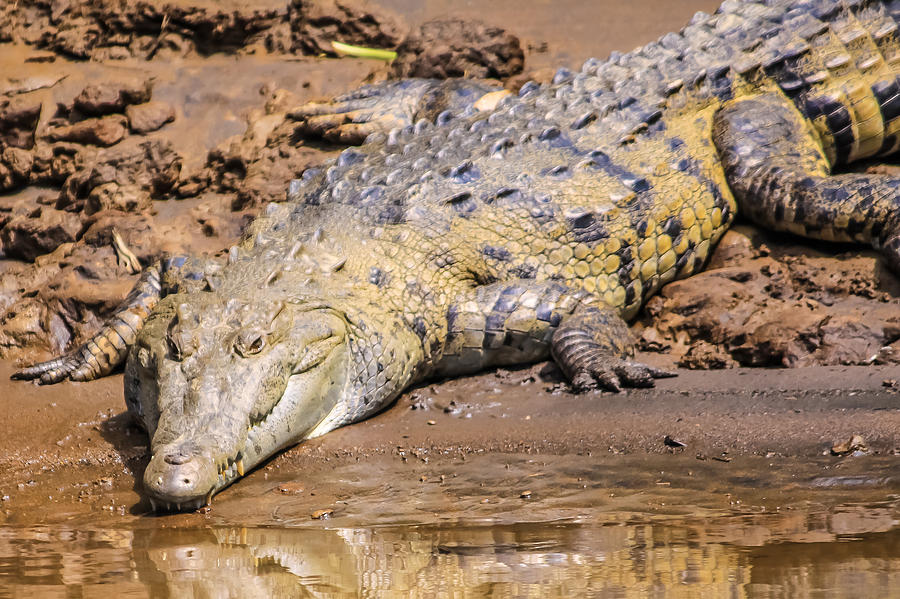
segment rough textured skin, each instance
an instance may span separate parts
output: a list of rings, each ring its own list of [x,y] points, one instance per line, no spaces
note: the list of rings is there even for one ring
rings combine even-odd
[[[697,14],[687,27],[631,53],[587,62],[579,74],[560,70],[551,86],[527,85],[491,110],[468,109],[370,137],[362,147],[347,150],[322,172],[308,173],[290,189],[288,202],[270,205],[223,265],[176,261],[157,266],[160,301],[131,346],[126,373],[126,401],[149,429],[153,457],[143,479],[148,495],[170,507],[196,506],[267,456],[288,445],[374,414],[414,381],[553,357],[577,388],[647,385],[664,373],[627,360],[632,346],[625,323],[662,284],[698,271],[738,210],[768,226],[826,239],[863,241],[882,249],[890,266],[900,270],[897,179],[882,175],[830,175],[834,167],[896,150],[900,125],[900,54],[895,17],[900,16],[900,2],[726,1],[716,15]],[[297,118],[326,117],[321,132],[367,123],[415,119],[416,110],[398,111],[397,106],[419,106],[443,84],[423,80],[383,86],[299,111]],[[80,375],[98,352],[91,347],[22,372],[22,376],[49,382]],[[126,354],[115,343],[116,353],[89,374],[101,375]],[[148,307],[153,285],[130,299]],[[451,111],[464,94],[452,93]]]

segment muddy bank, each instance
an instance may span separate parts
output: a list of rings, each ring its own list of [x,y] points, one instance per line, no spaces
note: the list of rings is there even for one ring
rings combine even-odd
[[[346,525],[489,517],[505,521],[553,519],[563,517],[601,518],[609,506],[623,505],[642,510],[741,509],[749,504],[773,509],[803,502],[812,493],[826,505],[845,499],[884,501],[900,490],[896,469],[900,445],[900,391],[889,378],[897,373],[890,367],[812,367],[794,370],[681,371],[678,378],[662,381],[658,389],[574,396],[562,390],[553,366],[539,365],[530,369],[493,373],[426,386],[408,392],[383,414],[290,449],[215,498],[211,510],[168,518],[172,524],[241,522],[246,524],[303,523],[317,510],[334,510],[334,522]],[[1,409],[7,432],[0,441],[0,512],[5,523],[86,522],[134,523],[150,510],[137,489],[146,460],[146,436],[132,425],[121,404],[121,375],[88,384],[66,383],[60,387],[10,386]],[[834,455],[833,447],[858,435],[865,446],[851,455]]]

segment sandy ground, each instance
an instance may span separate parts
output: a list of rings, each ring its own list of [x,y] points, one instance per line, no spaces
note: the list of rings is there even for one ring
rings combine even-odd
[[[335,524],[418,523],[485,518],[511,522],[574,517],[601,519],[612,509],[667,513],[774,508],[806,502],[884,501],[900,490],[896,467],[900,445],[900,371],[896,365],[844,366],[834,364],[863,362],[899,337],[897,284],[870,251],[799,244],[744,228],[725,240],[707,275],[669,288],[635,328],[651,363],[730,367],[713,371],[679,370],[679,377],[659,382],[657,389],[579,396],[567,393],[551,367],[543,366],[427,385],[407,393],[381,415],[286,451],[216,498],[210,510],[164,518],[165,524],[304,525],[316,510],[332,510]],[[86,384],[67,383],[47,388],[7,380],[17,358],[47,354],[46,331],[17,345],[7,316],[2,342],[9,359],[0,365],[0,524],[62,523],[157,527],[137,489],[146,460],[146,439],[124,412],[121,374]],[[20,44],[4,55],[6,73],[66,79],[39,92],[45,105],[70,101],[88,82],[109,77],[109,69],[154,78],[153,98],[174,105],[178,117],[150,137],[175,145],[184,156],[184,173],[202,171],[206,152],[255,125],[263,139],[278,128],[279,113],[263,114],[259,105],[283,88],[298,102],[352,88],[379,70],[368,62],[258,54],[173,57],[170,62],[126,58],[113,64],[38,60],[48,52]],[[520,36],[526,59],[524,76],[547,79],[551,65],[578,66],[586,57],[631,48],[683,24],[695,9],[712,10],[718,2],[693,0],[633,3],[532,2],[458,3],[384,0],[380,4],[403,15],[409,27],[440,16],[476,17]],[[74,337],[88,331],[131,283],[107,246],[78,240],[72,253],[48,262],[64,278],[93,264],[98,275],[60,291],[52,282],[20,283],[44,278],[27,263],[5,259],[0,267],[3,309],[27,304],[61,314]],[[200,196],[177,202],[154,198],[146,231],[135,225],[123,231],[143,259],[151,259],[160,239],[194,251],[216,252],[230,244],[260,201],[246,187],[221,185]],[[307,144],[291,157],[295,166],[320,161],[336,149]],[[743,312],[753,327],[740,342],[724,315]],[[865,444],[855,455],[834,457],[830,449],[858,434]],[[0,198],[9,207],[36,194],[31,188]],[[738,368],[746,363],[772,366],[822,364],[790,369]],[[232,211],[234,196],[247,192],[252,200]],[[699,306],[698,317],[678,311],[687,304]],[[254,145],[245,134],[238,150]],[[739,284],[741,304],[731,305]],[[182,172],[179,185],[193,182]]]

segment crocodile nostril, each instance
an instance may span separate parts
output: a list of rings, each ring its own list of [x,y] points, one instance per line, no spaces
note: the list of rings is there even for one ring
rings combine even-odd
[[[181,465],[186,463],[191,460],[191,456],[181,452],[177,453],[172,453],[164,455],[164,460],[167,464],[174,465]]]

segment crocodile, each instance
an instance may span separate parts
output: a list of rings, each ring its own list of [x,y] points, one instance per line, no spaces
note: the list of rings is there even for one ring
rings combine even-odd
[[[365,144],[346,148],[334,161],[291,182],[285,201],[270,204],[222,260],[172,256],[149,266],[115,315],[94,337],[62,357],[22,369],[14,376],[46,383],[97,378],[125,363],[124,394],[128,408],[148,431],[152,456],[143,476],[143,489],[157,510],[196,509],[256,465],[288,446],[370,416],[389,405],[403,390],[424,380],[553,358],[576,391],[648,386],[669,373],[634,361],[628,322],[663,284],[698,272],[738,212],[763,226],[819,239],[871,244],[894,271],[900,270],[900,177],[847,171],[847,164],[893,154],[900,146],[900,1],[830,0],[728,0],[713,14],[697,13],[686,27],[630,52],[586,62],[579,73],[561,69],[548,84],[527,83],[508,96],[477,82],[412,80],[372,85],[327,103],[305,105],[293,114],[309,132],[344,141],[365,135]]]

